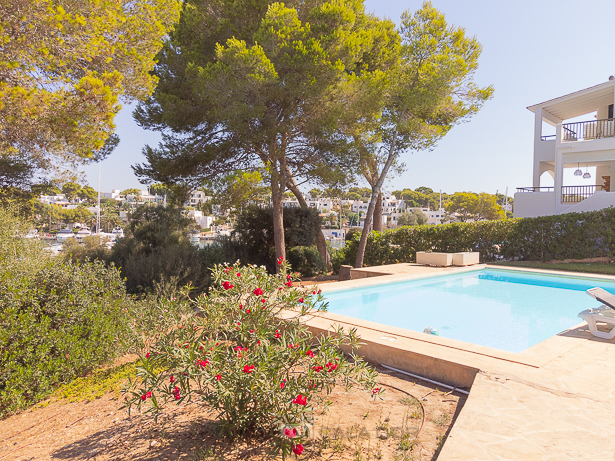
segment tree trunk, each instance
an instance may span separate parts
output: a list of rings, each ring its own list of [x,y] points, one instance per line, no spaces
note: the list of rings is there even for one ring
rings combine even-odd
[[[274,236],[276,259],[282,258],[286,259],[285,248],[285,240],[283,222],[283,204],[286,180],[286,175],[282,165],[278,171],[277,166],[279,165],[276,160],[272,165],[271,189],[272,193],[273,221]],[[280,266],[276,264],[276,271]]]
[[[386,162],[378,180],[372,189],[372,193],[369,204],[362,231],[356,258],[355,263],[355,268],[359,268],[363,267],[363,262],[369,231],[377,201],[383,183],[387,173],[396,155],[397,128],[396,127]]]
[[[379,190],[376,202],[373,219],[373,231],[379,231],[379,232],[383,231],[382,216],[382,194]]]
[[[330,270],[331,266],[330,256],[326,245],[326,241],[321,229],[320,228],[317,234],[316,243],[317,249],[319,253],[325,262],[326,271]],[[287,186],[289,190],[291,190],[297,199],[302,209],[307,209],[309,208],[306,201],[297,185],[292,177],[291,178],[287,171]]]

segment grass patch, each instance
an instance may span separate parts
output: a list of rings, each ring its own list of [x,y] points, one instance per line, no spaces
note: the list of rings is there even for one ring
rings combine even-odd
[[[63,400],[67,403],[72,402],[90,401],[101,397],[109,392],[114,393],[115,397],[119,398],[121,389],[128,382],[128,378],[135,375],[137,363],[135,362],[125,363],[125,364],[110,368],[97,370],[86,376],[78,378],[69,383],[64,385],[58,389],[51,395],[51,399]]]
[[[520,261],[515,261],[511,262],[501,262],[489,263],[489,265],[514,266],[548,270],[558,270],[599,274],[608,275],[615,275],[615,264],[604,262],[596,262],[586,263],[582,262],[558,263],[532,262]]]

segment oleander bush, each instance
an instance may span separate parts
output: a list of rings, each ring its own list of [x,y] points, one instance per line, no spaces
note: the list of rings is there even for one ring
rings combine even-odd
[[[135,377],[125,391],[128,408],[157,414],[167,405],[188,402],[205,405],[217,411],[222,432],[230,437],[245,436],[268,437],[275,452],[285,457],[291,453],[300,454],[311,427],[315,408],[325,404],[327,394],[340,384],[348,388],[358,386],[375,396],[381,392],[376,387],[376,372],[353,353],[360,343],[354,331],[342,332],[315,338],[300,320],[309,314],[309,309],[322,310],[326,307],[320,292],[313,289],[290,288],[295,277],[288,272],[290,265],[281,261],[278,275],[268,275],[264,267],[248,266],[217,266],[213,269],[214,285],[207,296],[203,295],[193,301],[195,312],[191,315],[176,316],[177,309],[166,309],[164,313],[168,327],[142,358]],[[352,351],[348,357],[341,352],[342,345]],[[173,303],[190,303],[187,298]]]
[[[489,262],[499,260],[540,261],[590,258],[607,256],[612,257],[615,253],[615,210],[613,207],[597,211],[531,218],[446,224],[435,226],[428,225],[403,227],[382,232],[373,232],[369,234],[363,265],[372,266],[415,261],[417,251],[434,251],[445,252],[478,251],[482,262]],[[360,234],[356,233],[347,243],[343,251],[337,254],[334,266],[338,268],[340,264],[354,264],[356,256]]]

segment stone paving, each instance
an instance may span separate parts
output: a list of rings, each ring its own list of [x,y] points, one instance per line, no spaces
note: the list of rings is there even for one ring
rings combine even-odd
[[[573,460],[615,460],[615,340],[608,341],[593,337],[585,324],[564,332],[519,354],[515,354],[520,360],[511,359],[511,353],[502,354],[472,345],[460,348],[459,342],[436,340],[423,340],[424,336],[391,328],[389,333],[398,339],[393,344],[384,345],[381,325],[346,318],[367,341],[366,352],[379,357],[408,355],[408,360],[421,360],[433,367],[453,364],[474,369],[476,373],[467,402],[458,416],[438,457],[438,461],[507,460],[539,460],[550,461]],[[452,270],[448,268],[428,268],[410,264],[400,264],[362,269],[361,279],[328,285],[325,291],[356,287],[397,280],[403,277],[420,277]],[[334,322],[343,324],[341,316],[326,314],[309,323],[321,328]],[[382,278],[375,275],[392,274]],[[357,270],[352,270],[353,280]],[[596,278],[612,278],[593,275]]]

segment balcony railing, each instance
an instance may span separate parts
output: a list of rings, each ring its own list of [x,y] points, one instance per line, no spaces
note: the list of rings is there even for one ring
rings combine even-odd
[[[562,203],[578,203],[587,198],[593,195],[598,191],[605,190],[604,185],[582,185],[580,186],[562,186],[561,190],[562,192]],[[517,193],[544,192],[554,192],[554,187],[525,187],[521,188],[517,188]]]
[[[523,187],[521,188],[517,188],[517,193],[536,192],[552,192],[554,191],[554,187]]]
[[[564,142],[570,141],[589,140],[610,137],[615,137],[615,119],[613,118],[589,121],[569,123],[562,125],[563,137]]]

